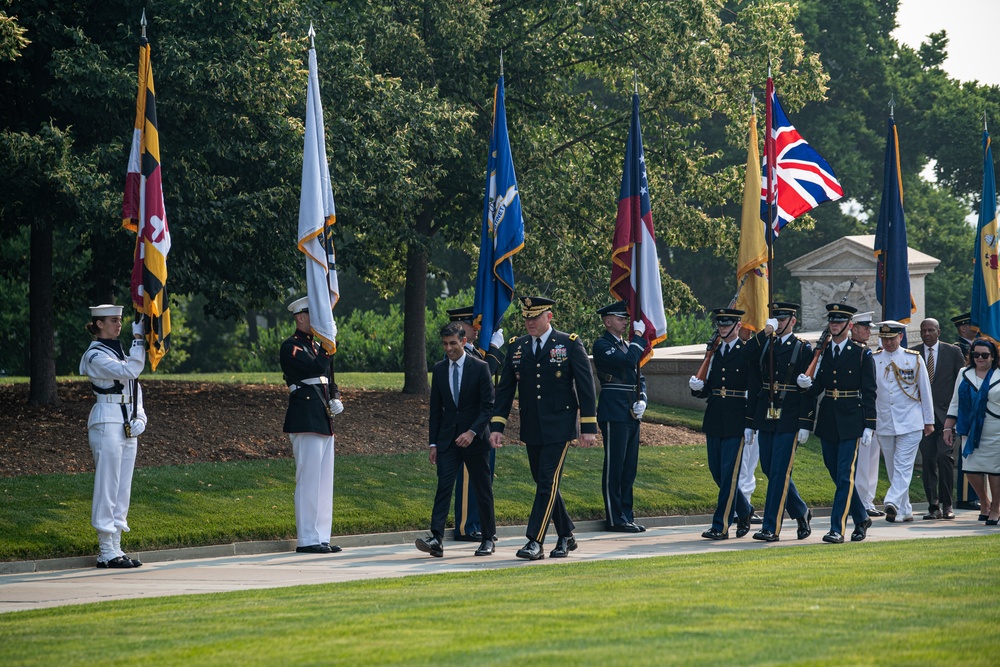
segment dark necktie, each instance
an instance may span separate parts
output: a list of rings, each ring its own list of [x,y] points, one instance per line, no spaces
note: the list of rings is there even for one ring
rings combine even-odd
[[[534,354],[536,358],[540,356],[541,352],[541,339],[536,337],[535,342]]]
[[[459,401],[459,384],[460,380],[459,373],[459,367],[457,362],[453,362],[452,379],[452,391],[453,399],[457,407]]]
[[[935,364],[934,357],[933,348],[929,348],[927,352],[927,356],[926,363],[929,382],[933,382],[935,370]]]
[[[833,355],[833,361],[835,362],[839,359],[839,355],[840,347],[838,346],[834,346]]]

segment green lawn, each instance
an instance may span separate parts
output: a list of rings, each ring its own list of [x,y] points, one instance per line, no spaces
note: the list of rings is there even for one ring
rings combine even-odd
[[[142,377],[149,380],[180,381],[235,384],[271,384],[284,385],[281,372],[241,373],[213,373],[179,374],[155,373],[150,372]],[[403,386],[403,373],[373,373],[345,372],[336,374],[337,383],[342,388],[381,390],[400,390]],[[0,376],[0,385],[28,383],[30,378],[21,376]],[[86,379],[78,375],[56,377],[58,382],[82,382]]]
[[[821,545],[656,558],[522,567],[493,571],[103,603],[0,615],[0,643],[4,665],[241,665],[637,665],[995,665],[1000,651],[1000,609],[994,583],[1000,578],[1000,536],[856,544],[837,548]]]
[[[288,459],[141,468],[136,471],[129,523],[134,530],[123,538],[128,550],[146,550],[258,540],[294,538],[294,461]],[[0,560],[19,560],[93,554],[96,539],[89,523],[93,474],[0,477]],[[348,534],[427,529],[437,478],[424,453],[396,455],[338,457],[335,472],[334,534]],[[708,471],[704,446],[642,447],[635,491],[636,512],[642,517],[713,512],[718,491]],[[577,520],[603,519],[601,484],[603,448],[570,448],[561,488],[570,514]],[[523,524],[529,515],[534,489],[523,447],[508,446],[498,450],[495,487],[497,516],[500,524]],[[795,481],[805,501],[813,506],[830,506],[835,489],[822,463],[818,441],[812,438],[796,455]],[[767,482],[758,470],[758,486],[752,502],[761,509]],[[911,488],[914,499],[923,497],[918,474]]]

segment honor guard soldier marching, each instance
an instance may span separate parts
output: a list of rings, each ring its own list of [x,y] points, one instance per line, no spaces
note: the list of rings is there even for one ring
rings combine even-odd
[[[592,345],[594,363],[601,386],[597,409],[597,420],[602,433],[605,452],[602,479],[602,489],[605,506],[607,531],[635,533],[646,531],[644,527],[634,522],[633,505],[633,486],[637,473],[640,421],[646,407],[645,378],[640,374],[636,377],[637,370],[646,342],[642,335],[645,329],[644,321],[634,323],[634,336],[627,346],[623,338],[628,329],[629,319],[626,301],[620,301],[597,310],[606,330]]]
[[[579,413],[581,446],[591,446],[596,438],[597,427],[595,390],[590,360],[578,336],[554,330],[551,326],[553,299],[532,296],[520,298],[527,336],[510,339],[507,357],[497,386],[490,441],[493,448],[500,447],[515,393],[519,396],[520,414],[520,438],[525,444],[536,491],[526,531],[528,543],[515,554],[520,558],[536,560],[544,557],[543,544],[549,521],[554,522],[558,535],[557,545],[549,555],[553,558],[565,557],[578,547],[572,533],[575,526],[566,510],[559,488],[563,466],[569,445],[578,436],[577,419]]]
[[[884,348],[874,354],[877,386],[877,419],[876,432],[883,454],[890,485],[884,499],[886,520],[890,522],[913,520],[909,491],[916,454],[922,437],[934,432],[934,412],[931,386],[922,357],[917,351],[901,348],[901,341],[906,329],[904,324],[894,321],[886,321],[879,324],[879,334]]]
[[[963,458],[960,452],[956,457],[957,485],[955,508],[969,510],[979,510],[981,504],[978,496],[966,478],[963,468]],[[957,328],[958,339],[953,343],[960,347],[967,364],[971,345],[977,334],[977,328],[971,324],[971,313],[968,312],[950,319]]]
[[[884,516],[884,512],[875,507],[874,500],[877,489],[879,474],[880,449],[877,436],[873,436],[868,446],[863,448],[859,451],[855,479],[856,490],[869,518]],[[851,341],[863,349],[871,349],[870,342],[873,310],[861,313],[856,313],[852,318],[852,326],[850,332]]]
[[[713,479],[719,487],[718,499],[711,528],[702,533],[702,537],[715,540],[728,539],[730,522],[734,509],[738,518],[736,536],[740,539],[749,533],[753,507],[738,485],[744,448],[753,444],[753,430],[746,427],[749,348],[738,336],[744,311],[730,308],[719,308],[712,311],[719,337],[718,345],[712,353],[705,381],[695,376],[690,377],[689,384],[693,396],[708,399],[702,429],[706,436],[708,463]]]
[[[127,520],[130,505],[131,487],[137,451],[137,437],[144,432],[147,420],[143,405],[142,390],[137,380],[145,365],[144,329],[141,321],[132,324],[133,339],[127,356],[118,337],[122,328],[122,306],[106,304],[90,307],[91,321],[86,328],[95,338],[81,358],[79,373],[87,376],[96,399],[88,419],[88,438],[95,465],[94,491],[92,505],[92,526],[97,530],[100,551],[96,564],[96,568],[127,569],[142,566],[141,561],[128,557],[121,549],[121,535],[130,530]]]
[[[815,433],[821,440],[823,459],[836,488],[831,514],[831,530],[821,538],[828,543],[843,543],[848,513],[852,517],[855,527],[850,541],[864,541],[871,523],[855,485],[855,465],[859,455],[859,447],[866,448],[870,445],[876,424],[876,391],[875,368],[871,351],[848,340],[851,318],[857,309],[849,305],[836,303],[827,305],[830,340],[815,369],[815,379],[809,373],[798,375],[797,382],[809,398],[823,393],[816,422]]]
[[[808,438],[815,416],[815,399],[804,396],[795,382],[798,375],[805,371],[812,356],[811,345],[793,334],[798,304],[783,302],[769,304],[772,315],[762,332],[749,342],[751,358],[749,365],[747,427],[757,431],[761,467],[769,481],[761,529],[753,535],[754,539],[772,542],[779,541],[782,515],[786,508],[797,523],[797,539],[806,539],[811,533],[811,513],[799,494],[791,477],[796,446]]]
[[[971,345],[975,339],[978,332],[977,328],[971,324],[971,313],[965,313],[950,319],[957,328],[958,339],[953,343],[960,347],[967,361]]]
[[[342,551],[339,546],[331,545],[334,462],[333,416],[344,410],[336,385],[331,386],[327,376],[332,359],[312,337],[307,296],[287,306],[295,318],[296,332],[284,341],[280,349],[280,365],[290,393],[283,431],[289,434],[296,464],[296,483],[294,498],[298,553],[332,553]]]
[[[483,538],[480,523],[476,493],[470,493],[469,472],[464,463],[456,478],[455,485],[455,524],[454,539],[458,541],[480,542]],[[493,333],[486,356],[475,344],[480,331],[474,326],[474,309],[472,305],[448,310],[449,321],[462,325],[466,340],[464,347],[466,353],[473,357],[488,362],[491,378],[497,376],[505,358],[503,350],[504,341],[503,330],[499,329]],[[495,450],[490,447],[489,458],[489,465],[492,477],[495,470]]]

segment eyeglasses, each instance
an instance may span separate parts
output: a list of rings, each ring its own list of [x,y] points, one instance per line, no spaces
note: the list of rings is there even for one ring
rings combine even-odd
[[[974,352],[970,354],[971,358],[976,359],[988,359],[992,356],[992,352]]]

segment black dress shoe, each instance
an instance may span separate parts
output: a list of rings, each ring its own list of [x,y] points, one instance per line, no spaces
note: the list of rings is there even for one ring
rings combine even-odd
[[[956,516],[951,508],[947,506],[943,508],[941,518],[944,520],[955,520]]]
[[[331,547],[320,544],[304,546],[296,547],[296,553],[326,554],[331,553]]]
[[[97,561],[95,566],[99,569],[131,569],[138,566],[133,565],[133,561],[125,556],[118,556],[107,561]]]
[[[754,525],[761,525],[763,520],[761,516],[760,516],[755,512],[753,512],[750,518],[750,523]]]
[[[768,542],[775,542],[779,540],[779,536],[771,531],[762,529],[756,532],[752,537],[753,539]]]
[[[750,532],[751,526],[751,517],[749,516],[745,518],[738,519],[737,523],[736,536],[737,538],[741,538],[745,536]]]
[[[871,509],[867,509],[866,512],[869,517],[880,517],[885,516],[885,512],[882,511],[875,508]]]
[[[856,526],[852,534],[851,539],[852,542],[859,542],[865,539],[867,534],[867,530],[872,526],[872,521],[869,517],[865,522]]]
[[[429,538],[418,538],[415,542],[416,549],[429,554],[434,557],[443,557],[443,546],[438,538],[434,536],[430,536]]]
[[[977,521],[987,521],[989,517],[988,516],[987,514],[980,514],[977,519]]]
[[[526,545],[516,552],[516,557],[531,560],[539,560],[544,558],[544,552],[541,544],[534,540],[529,540]]]
[[[646,532],[647,529],[644,525],[636,524],[633,521],[633,525],[635,525],[639,532]]]
[[[320,543],[324,546],[326,546],[330,549],[331,553],[338,553],[342,551],[341,547],[337,545],[332,545],[328,542],[323,542],[325,543]]]
[[[981,504],[977,499],[972,501],[963,501],[956,503],[956,508],[960,509],[969,510],[977,510],[981,509]]]
[[[481,532],[475,530],[475,532],[462,535],[456,533],[454,537],[455,541],[468,542],[480,542],[484,539]]]
[[[807,510],[807,516],[797,519],[797,539],[802,540],[808,538],[811,534],[811,527],[810,523],[812,518],[811,510]]]
[[[486,539],[482,541],[479,547],[475,552],[474,556],[487,556],[495,554],[495,546],[493,540]]]
[[[895,522],[897,517],[898,510],[894,504],[888,503],[884,505],[885,509],[885,513],[886,521],[891,522]]]
[[[831,531],[826,534],[822,536],[822,541],[829,543],[841,544],[845,541],[843,535],[835,531]]]
[[[577,544],[573,536],[568,536],[558,538],[556,547],[550,552],[549,556],[552,558],[563,558],[567,557],[569,552],[577,549]]]
[[[986,526],[997,526],[999,522],[1000,524],[1000,519],[988,519],[984,522]]]
[[[633,523],[627,521],[627,523],[612,525],[608,530],[612,532],[635,533],[643,532],[644,529],[640,529],[640,527]]]
[[[713,528],[708,529],[710,530],[704,531],[701,535],[702,537],[713,540],[724,540],[729,538],[728,532],[719,531]]]
[[[122,557],[130,561],[131,561],[133,569],[134,568],[140,567],[144,564],[137,558],[132,558],[126,555]]]

